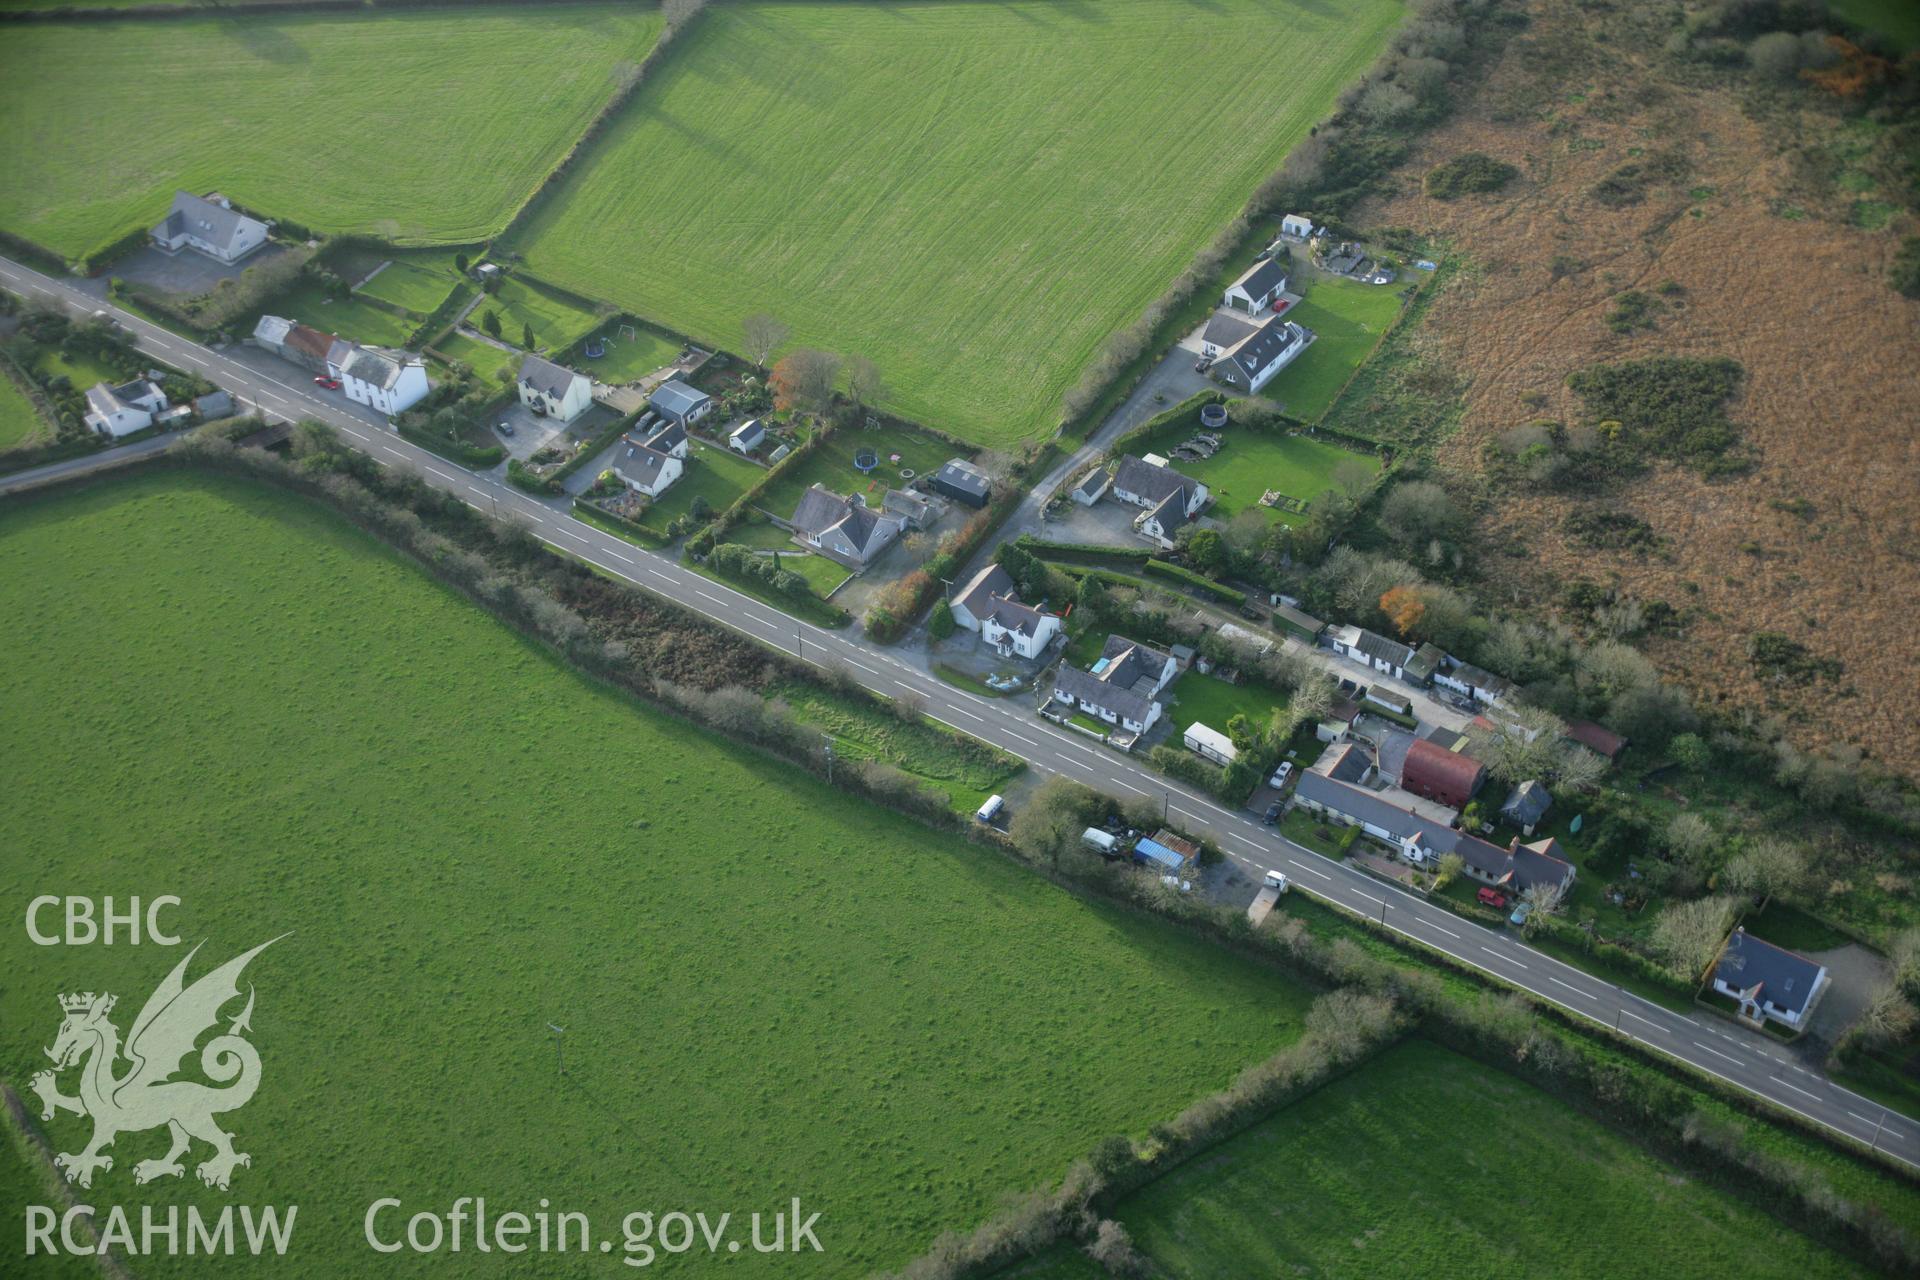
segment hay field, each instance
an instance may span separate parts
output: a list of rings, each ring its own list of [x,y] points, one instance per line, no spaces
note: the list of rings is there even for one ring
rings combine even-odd
[[[766,309],[792,324],[796,343],[871,357],[892,389],[887,408],[987,446],[1029,441],[1057,424],[1060,401],[1104,340],[1159,294],[1380,49],[1403,8],[1394,0],[1325,5],[1299,0],[1115,0],[1095,5],[1016,3],[781,4],[716,7],[635,98],[565,186],[515,235],[532,271],[716,345],[737,348],[744,316]]]

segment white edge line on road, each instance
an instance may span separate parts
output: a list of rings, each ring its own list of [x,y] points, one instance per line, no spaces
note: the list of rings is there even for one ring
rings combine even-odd
[[[1814,1124],[1856,1140],[1855,1136],[1837,1126],[1812,1115],[1788,1102],[1761,1094],[1755,1089],[1723,1074],[1710,1066],[1682,1058],[1675,1052],[1656,1045],[1642,1037],[1629,1034],[1629,1038],[1744,1092],[1758,1097]],[[330,413],[341,413],[343,406],[314,397],[306,390],[291,386],[262,372],[242,366],[237,366],[247,378],[259,383],[281,388],[293,397],[296,407],[311,405]],[[123,317],[123,323],[131,321],[130,327],[148,342],[156,343],[161,349],[158,353],[163,359],[171,355],[170,344],[191,345],[187,340],[178,338],[170,332],[115,309],[115,314]],[[54,298],[66,305],[78,305],[84,307],[92,303],[92,299],[78,295],[65,287],[52,282],[52,288],[40,283],[36,272],[23,277],[9,271],[0,273],[9,279],[26,280],[26,285],[32,292]],[[1467,956],[1454,954],[1416,937],[1407,930],[1392,922],[1386,922],[1386,927],[1417,944],[1438,950],[1442,955],[1485,973],[1495,981],[1508,985],[1522,985],[1512,978],[1488,969]],[[1065,735],[1049,730],[1041,730],[1062,745],[1099,762],[1095,751]],[[1556,998],[1541,991],[1530,991],[1538,998],[1596,1022],[1601,1020],[1565,1004]],[[411,456],[414,451],[403,453],[390,449],[383,445],[378,446],[379,451],[408,465],[422,465],[420,459]],[[1777,1076],[1772,1076],[1773,1082],[1827,1105],[1826,1100]],[[1617,988],[1620,995],[1647,1005],[1659,1014],[1671,1012],[1623,988]],[[1324,898],[1335,907],[1350,914],[1364,918],[1364,914],[1324,894],[1319,894],[1302,886],[1305,891]],[[1838,1085],[1827,1082],[1836,1092],[1857,1100],[1863,1105],[1879,1107],[1880,1105]],[[1671,1033],[1671,1029],[1622,1007],[1621,1014],[1631,1016],[1655,1029]],[[1883,1149],[1882,1153],[1911,1168],[1920,1169],[1920,1163],[1892,1151]],[[684,585],[676,577],[646,568],[653,576],[677,587]],[[366,440],[361,433],[347,426],[335,424],[336,429],[356,440]],[[1103,781],[1116,781],[1104,776],[1104,772],[1073,762],[1066,763],[1073,763],[1073,767],[1102,777]],[[1356,897],[1384,906],[1389,905],[1380,899],[1353,889]],[[1183,816],[1210,827],[1214,824],[1207,819],[1180,809]],[[1685,1015],[1672,1015],[1688,1026],[1704,1032],[1704,1028]],[[284,398],[263,391],[255,392],[256,404],[269,396],[284,403]],[[1884,1116],[1881,1130],[1888,1139],[1903,1140],[1897,1132],[1884,1126]],[[1871,1123],[1854,1111],[1846,1110],[1845,1114],[1864,1123]],[[224,371],[232,362],[222,357],[218,363]],[[557,550],[563,550],[550,540],[542,537],[543,542]],[[535,514],[535,519],[546,524],[544,513]],[[1571,968],[1555,958],[1547,957],[1554,964]],[[479,505],[469,501],[468,505],[477,511],[484,511]],[[1508,959],[1508,963],[1518,968],[1525,968],[1519,962]],[[816,666],[824,665],[811,658],[805,659]],[[1321,872],[1313,871],[1314,875],[1330,879]],[[1773,1056],[1762,1053],[1760,1057],[1771,1060]],[[709,600],[715,599],[704,592],[699,592]],[[840,641],[850,648],[854,647],[851,642]],[[1416,916],[1415,923],[1427,923]],[[879,675],[870,668],[863,668],[872,674]],[[1489,956],[1501,954],[1489,950]]]
[[[1702,1043],[1694,1040],[1694,1046],[1743,1068],[1747,1064],[1732,1056]]]

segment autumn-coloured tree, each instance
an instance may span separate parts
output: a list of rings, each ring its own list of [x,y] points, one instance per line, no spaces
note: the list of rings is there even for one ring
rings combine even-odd
[[[839,358],[826,352],[804,348],[789,353],[773,367],[769,380],[776,408],[782,410],[796,409],[808,412],[820,412],[830,405],[840,363]]]
[[[1843,98],[1861,97],[1869,86],[1885,82],[1893,73],[1893,64],[1885,58],[1869,53],[1846,39],[1837,35],[1828,37],[1828,42],[1840,59],[1829,67],[1802,69],[1801,76],[1814,85]]]
[[[1389,590],[1379,598],[1379,606],[1386,617],[1400,635],[1409,637],[1419,624],[1427,609],[1415,588],[1411,586],[1399,586]]]

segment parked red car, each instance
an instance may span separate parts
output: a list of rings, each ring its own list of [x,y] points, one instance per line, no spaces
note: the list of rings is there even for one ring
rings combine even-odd
[[[314,377],[313,381],[316,385],[329,390],[340,390],[342,383],[337,379],[323,375]]]
[[[1504,909],[1507,904],[1507,897],[1491,888],[1483,887],[1478,890],[1477,898],[1480,903],[1496,909]]]

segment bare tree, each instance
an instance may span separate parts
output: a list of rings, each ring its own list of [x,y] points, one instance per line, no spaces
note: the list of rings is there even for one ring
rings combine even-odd
[[[1663,909],[1654,924],[1650,942],[1655,951],[1663,957],[1672,971],[1686,981],[1697,982],[1703,978],[1707,965],[1714,959],[1729,932],[1735,913],[1735,900],[1725,897],[1710,897],[1688,902],[1675,903]]]
[[[926,711],[927,703],[925,696],[910,690],[905,690],[891,698],[891,708],[896,716],[904,722],[911,724],[919,722]]]
[[[1608,762],[1596,753],[1582,746],[1575,745],[1562,749],[1554,774],[1559,785],[1581,791],[1591,790],[1596,787],[1609,768]]]
[[[1703,858],[1717,846],[1720,838],[1709,822],[1698,814],[1688,812],[1675,815],[1666,828],[1665,841],[1669,850],[1686,860],[1693,861]]]
[[[1868,1046],[1880,1046],[1905,1040],[1920,1022],[1920,1016],[1895,981],[1889,979],[1876,986],[1859,1018],[1849,1031]]]
[[[1123,1224],[1111,1219],[1102,1219],[1097,1225],[1095,1239],[1086,1247],[1087,1254],[1111,1276],[1124,1280],[1144,1280],[1155,1273],[1151,1262],[1135,1247]]]
[[[878,365],[868,357],[861,355],[854,355],[847,358],[845,368],[848,392],[856,404],[864,406],[875,403],[885,398],[887,390]]]
[[[1524,927],[1527,933],[1531,934],[1543,927],[1546,918],[1557,913],[1563,903],[1564,889],[1560,884],[1542,881],[1529,886],[1521,893],[1521,901],[1530,908]]]
[[[1893,979],[1906,990],[1913,991],[1920,988],[1920,927],[1910,927],[1895,935],[1887,953]]]
[[[1763,836],[1753,841],[1738,855],[1729,861],[1721,875],[1721,884],[1730,891],[1760,898],[1762,907],[1775,896],[1791,896],[1805,884],[1808,872],[1806,854],[1797,846],[1779,837]]]
[[[756,366],[764,371],[772,352],[788,339],[791,332],[790,327],[770,314],[762,312],[749,315],[743,322],[744,351]]]

